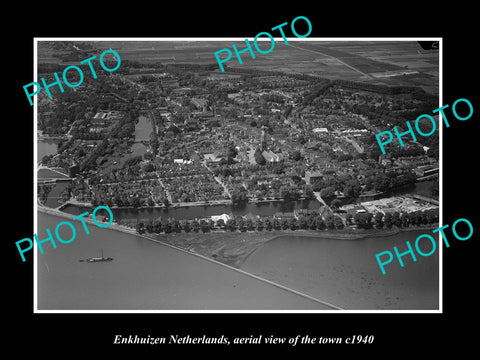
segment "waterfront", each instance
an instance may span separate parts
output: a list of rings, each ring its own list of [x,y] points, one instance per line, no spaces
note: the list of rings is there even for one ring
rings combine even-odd
[[[375,257],[378,252],[390,250],[396,245],[402,253],[406,248],[405,241],[412,243],[419,235],[430,231],[413,230],[387,236],[368,236],[359,240],[345,240],[329,238],[325,236],[311,237],[292,235],[283,235],[267,242],[252,253],[243,264],[241,269],[315,297],[320,296],[326,301],[346,309],[368,309],[433,310],[439,308],[439,260],[438,251],[429,257],[417,257],[417,262],[413,262],[410,256],[406,255],[403,259],[405,266],[401,267],[396,259],[385,266],[386,274],[382,274]]]
[[[53,155],[57,153],[57,147],[58,149],[57,141],[53,140],[37,140],[37,162],[41,161],[44,156],[49,155]]]
[[[38,256],[38,309],[131,309],[182,309],[186,310],[205,309],[272,309],[330,309],[323,305],[191,254],[149,241],[143,237],[108,229],[101,229],[89,225],[91,235],[86,235],[77,225],[77,239],[69,244],[59,244],[57,249],[46,249],[45,254]],[[387,274],[382,276],[375,259],[375,253],[385,250],[417,236],[421,231],[401,231],[395,235],[367,236],[363,239],[347,240],[327,238],[328,234],[312,237],[287,234],[276,237],[272,240],[259,242],[256,249],[245,261],[238,264],[240,269],[347,310],[370,309],[438,309],[438,258],[437,254],[414,263],[407,258],[404,269],[394,262],[386,268]],[[39,212],[39,228],[54,228],[62,218]],[[114,262],[88,264],[78,260],[99,255],[102,248],[106,257],[114,257]],[[168,242],[169,237],[176,237],[180,242],[183,234],[173,234],[166,236],[156,236],[160,240]],[[235,234],[243,237],[242,242],[248,242],[249,236],[259,236],[251,234]],[[195,238],[210,238],[213,234],[190,235]],[[227,244],[232,234],[215,234],[224,238]],[[265,232],[264,237],[275,237]],[[200,242],[195,249],[202,249]]]
[[[59,244],[55,250],[49,244],[45,244],[45,254],[38,254],[38,310],[199,310],[284,309],[324,310],[330,308],[317,302],[191,254],[149,241],[142,237],[109,229],[101,229],[89,224],[90,235],[86,235],[77,224],[77,238],[70,244]],[[39,212],[38,217],[39,229],[54,228],[63,218]],[[99,255],[102,248],[106,256],[115,258],[112,262],[85,263],[78,260]],[[46,234],[44,230],[39,230],[39,238]]]
[[[134,219],[141,220],[163,218],[185,219],[190,220],[198,218],[203,218],[226,213],[241,216],[251,213],[262,216],[271,216],[278,212],[291,212],[295,209],[319,209],[319,202],[315,200],[308,201],[304,200],[294,202],[268,201],[256,203],[249,203],[235,206],[231,205],[214,205],[179,207],[158,208],[112,208],[115,219],[119,220],[126,219]],[[89,209],[86,207],[75,205],[67,205],[62,210],[73,215],[77,215]]]

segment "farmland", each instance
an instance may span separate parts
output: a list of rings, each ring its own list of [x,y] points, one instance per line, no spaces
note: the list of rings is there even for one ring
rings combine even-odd
[[[439,51],[426,52],[414,41],[303,41],[292,38],[287,46],[281,41],[277,41],[273,50],[268,54],[255,54],[256,58],[252,59],[248,53],[242,54],[243,65],[240,65],[234,55],[230,61],[224,64],[234,68],[247,68],[305,74],[328,78],[370,82],[376,84],[406,86],[420,86],[428,92],[438,94]],[[186,63],[215,64],[214,52],[224,48],[231,48],[234,43],[239,50],[245,48],[245,43],[240,40],[209,41],[158,41],[144,42],[114,41],[96,42],[96,47],[101,51],[112,47],[119,52],[122,59],[138,61],[146,64],[155,62],[170,63]],[[260,41],[258,46],[266,48]]]
[[[416,41],[325,41],[289,39],[289,45],[285,45],[283,41],[277,39],[274,49],[268,54],[256,53],[253,60],[248,52],[242,54],[243,65],[239,64],[233,53],[232,60],[225,63],[228,67],[306,74],[331,79],[338,79],[367,82],[380,85],[419,86],[429,93],[438,94],[439,55],[437,51],[423,51]],[[216,64],[214,52],[224,48],[231,48],[234,43],[240,51],[246,47],[244,40],[216,40],[210,39],[203,41],[187,41],[183,40],[173,41],[96,41],[91,49],[85,50],[80,57],[86,58],[87,54],[100,53],[107,49],[115,49],[120,55],[122,60],[137,61],[145,65],[157,63],[168,64],[179,63],[202,64]],[[62,59],[62,55],[70,53],[66,45],[64,50],[47,46],[39,46],[38,58],[40,63],[70,64],[75,61]],[[266,45],[259,41],[260,48],[266,49]]]

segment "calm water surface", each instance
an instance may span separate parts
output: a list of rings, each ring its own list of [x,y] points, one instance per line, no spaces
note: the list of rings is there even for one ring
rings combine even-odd
[[[174,309],[186,310],[245,309],[329,309],[325,306],[309,299],[193,255],[152,242],[140,237],[108,229],[101,229],[89,224],[90,235],[86,235],[80,222],[74,221],[77,231],[77,236],[74,241],[68,244],[59,243],[56,249],[45,243],[45,254],[38,254],[38,309],[67,310],[91,309],[102,310],[151,310]],[[45,227],[49,228],[53,231],[57,224],[66,219],[38,212],[38,235],[40,240],[46,238]],[[114,257],[112,262],[86,263],[78,260],[100,255],[102,248],[106,257]],[[64,225],[60,230],[60,236],[68,240],[71,236],[70,230]]]
[[[387,274],[383,275],[376,260],[375,254],[388,250],[393,252],[393,245],[401,252],[406,251],[405,241],[409,240],[412,245],[420,234],[432,232],[427,230],[403,232],[395,235],[380,237],[374,237],[358,240],[342,240],[293,236],[281,236],[266,243],[249,256],[241,268],[246,271],[271,280],[346,309],[406,309],[410,310],[439,309],[439,272],[438,241],[437,237],[437,251],[429,257],[418,256],[415,263],[409,255],[403,257],[404,267],[401,267],[395,257],[392,262],[384,267]],[[419,245],[425,253],[430,252],[431,244],[427,242]]]
[[[52,140],[40,140],[42,141],[37,141],[37,161],[39,161],[46,155],[53,155],[57,153],[57,150],[58,146],[56,141]]]
[[[220,215],[226,213],[236,215],[244,215],[251,213],[262,216],[271,216],[278,212],[291,212],[295,209],[318,209],[320,205],[317,200],[304,201],[250,203],[236,206],[226,205],[215,205],[201,206],[158,208],[148,208],[136,209],[132,208],[112,209],[115,219],[135,219],[139,220],[163,218],[190,219],[209,217],[213,215]],[[63,210],[64,212],[77,215],[89,210],[89,208],[75,205],[67,205]]]

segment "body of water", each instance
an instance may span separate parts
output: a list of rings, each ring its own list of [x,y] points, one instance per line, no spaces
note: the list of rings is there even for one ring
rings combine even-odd
[[[262,216],[270,216],[278,212],[291,212],[295,209],[318,209],[320,205],[317,200],[302,200],[302,201],[249,203],[235,206],[229,205],[215,205],[201,206],[158,208],[150,208],[138,209],[132,208],[112,209],[115,219],[139,219],[137,220],[164,218],[189,219],[202,218],[223,214],[244,215],[251,213]],[[89,210],[89,208],[73,205],[68,205],[62,211],[77,215]]]
[[[389,192],[389,196],[411,194],[411,193],[428,197],[433,197],[431,192],[434,185],[439,183],[439,179],[434,179],[436,180],[431,180],[416,182],[413,184],[406,186],[400,188]]]
[[[375,254],[385,251],[393,251],[393,246],[397,246],[400,252],[408,250],[405,243],[408,239],[412,245],[419,235],[425,233],[431,234],[430,230],[401,232],[396,235],[373,237],[357,240],[345,240],[287,235],[278,237],[264,244],[249,256],[242,266],[243,270],[273,281],[336,305],[345,309],[374,309],[433,310],[439,308],[439,261],[437,236],[437,251],[429,257],[423,257],[417,254],[417,262],[413,261],[410,255],[403,256],[404,267],[401,267],[394,255],[393,261],[385,266],[386,275],[382,274],[376,259]],[[431,244],[419,244],[425,246],[424,252],[431,250]]]
[[[209,217],[213,215],[230,214],[237,216],[242,216],[250,213],[262,216],[271,216],[278,212],[293,212],[294,209],[318,209],[321,203],[315,200],[305,200],[284,202],[276,201],[268,201],[256,203],[248,203],[234,206],[230,205],[215,205],[201,206],[158,208],[146,208],[138,209],[132,208],[112,209],[115,219],[134,219],[141,220],[163,218],[167,218],[186,219],[191,220],[197,218]],[[396,195],[412,193],[427,196],[429,196],[431,187],[434,181],[425,181],[416,183],[407,189],[399,190]],[[77,215],[88,210],[88,208],[74,205],[68,205],[62,210],[68,213]]]
[[[38,310],[206,310],[225,309],[229,310],[250,309],[330,309],[320,303],[226,267],[164,245],[155,243],[138,236],[124,233],[107,228],[103,229],[87,224],[90,234],[86,235],[80,222],[73,221],[77,231],[77,236],[73,242],[66,244],[58,243],[56,249],[52,248],[51,243],[44,243],[44,254],[38,253],[37,270]],[[45,228],[54,229],[56,225],[66,219],[38,212],[38,233],[39,239],[47,238]],[[79,262],[80,259],[99,256],[102,248],[105,257],[113,257],[114,261],[93,263]],[[71,230],[65,226],[60,229],[60,236],[68,240],[71,236]]]
[[[150,139],[150,135],[153,130],[152,124],[150,120],[146,117],[142,115],[141,115],[136,125],[135,126],[135,140],[136,142],[141,141],[149,141]]]
[[[58,146],[56,141],[54,140],[41,140],[37,141],[37,161],[41,161],[42,158],[46,155],[53,155],[57,153],[57,150]]]

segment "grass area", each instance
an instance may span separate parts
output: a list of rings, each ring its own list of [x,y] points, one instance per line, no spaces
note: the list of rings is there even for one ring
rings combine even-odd
[[[53,171],[49,169],[39,169],[37,173],[38,179],[47,178],[68,178],[68,175],[66,174],[61,173],[57,171]]]

